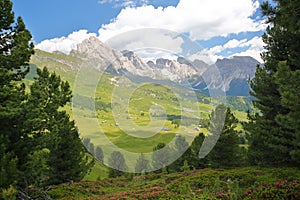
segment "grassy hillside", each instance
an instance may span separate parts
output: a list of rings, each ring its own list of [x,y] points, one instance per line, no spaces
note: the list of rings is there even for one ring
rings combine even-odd
[[[90,138],[92,143],[96,146],[102,147],[106,145],[106,141],[104,137],[109,139],[109,141],[121,148],[131,152],[151,152],[153,148],[159,143],[169,143],[178,133],[187,137],[193,137],[200,132],[207,134],[207,126],[209,121],[209,117],[214,105],[219,103],[209,97],[199,93],[193,99],[193,91],[189,91],[183,88],[170,86],[168,83],[163,84],[151,83],[151,82],[140,84],[134,82],[123,76],[117,76],[106,73],[102,73],[94,89],[89,82],[93,83],[93,74],[99,73],[88,68],[85,69],[85,77],[88,81],[83,80],[77,77],[80,67],[82,67],[82,59],[61,53],[47,53],[36,49],[36,53],[32,58],[31,72],[27,77],[28,85],[33,80],[35,68],[41,68],[47,66],[50,70],[60,75],[63,80],[67,80],[73,89],[74,102],[65,108],[70,115],[76,121],[82,138]],[[248,98],[239,98],[231,97],[227,100],[229,101],[236,117],[243,121],[246,120],[246,113],[242,110],[249,107]],[[107,175],[107,168],[98,163],[85,179],[88,180],[95,180],[99,178],[105,178]],[[142,136],[154,135],[150,137],[142,138]],[[238,130],[242,130],[242,126],[238,126]],[[107,161],[108,157],[103,157]],[[108,151],[105,155],[109,155]]]
[[[296,169],[278,168],[271,169],[265,168],[249,167],[251,168],[227,169],[220,169],[216,170],[212,169],[206,169],[189,172],[176,173],[172,174],[152,174],[140,176],[134,176],[123,178],[106,179],[99,181],[88,181],[69,184],[64,184],[53,187],[46,193],[55,199],[145,199],[300,199],[300,171]]]
[[[104,137],[120,148],[133,152],[150,152],[160,142],[168,143],[178,134],[186,136],[198,134],[199,132],[208,133],[207,128],[209,121],[209,116],[213,108],[218,102],[199,92],[196,97],[197,103],[191,100],[192,93],[179,87],[174,89],[167,84],[157,84],[149,82],[144,84],[138,84],[125,77],[103,73],[96,86],[86,83],[77,77],[81,63],[81,59],[60,53],[48,53],[37,50],[36,55],[32,57],[32,71],[27,77],[26,83],[30,84],[33,80],[35,67],[41,68],[45,66],[59,75],[70,83],[72,88],[76,88],[73,92],[74,102],[65,108],[70,115],[79,125],[80,137],[89,137],[95,146],[105,146],[107,141]],[[139,176],[128,174],[124,177],[111,179],[108,178],[108,168],[97,161],[90,173],[86,176],[82,182],[74,183],[68,183],[52,187],[47,190],[47,195],[54,199],[300,199],[300,170],[291,168],[279,168],[275,169],[254,167],[233,169],[206,169],[188,172],[169,174],[151,174]],[[252,108],[251,99],[246,97],[228,97],[227,101],[235,116],[241,121],[247,121],[246,111]],[[152,133],[156,133],[152,136],[145,138],[133,136],[147,136]],[[86,75],[92,74],[97,72],[87,70]],[[243,133],[243,128],[240,124],[237,129]],[[135,165],[132,161],[129,165]],[[103,159],[108,160],[107,156]]]

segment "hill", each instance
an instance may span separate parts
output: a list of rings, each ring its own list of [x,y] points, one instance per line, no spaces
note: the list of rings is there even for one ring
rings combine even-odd
[[[112,66],[109,68],[101,68],[108,61],[107,56],[111,59],[116,59],[118,64],[126,66],[131,62],[136,64],[143,62],[137,58],[133,58],[135,55],[127,51],[121,52],[129,58],[127,59],[119,53],[104,46],[101,42],[97,45],[97,51],[93,52],[84,44],[80,47],[82,54],[75,50],[68,55],[59,52],[49,53],[38,50],[31,60],[32,66],[32,71],[28,77],[28,81],[32,80],[35,67],[41,67],[46,66],[51,70],[62,76],[62,79],[69,81],[73,90],[73,100],[72,104],[65,108],[68,112],[75,120],[78,127],[81,138],[89,138],[94,147],[100,147],[105,150],[104,163],[108,164],[108,159],[111,152],[108,147],[110,143],[124,150],[135,153],[147,153],[152,151],[154,147],[160,143],[168,143],[174,139],[177,133],[191,139],[201,132],[206,134],[209,121],[209,116],[214,106],[220,103],[218,96],[211,97],[198,91],[194,91],[180,84],[165,80],[155,80],[150,77],[147,78],[127,72],[132,69],[125,70],[121,66],[118,70]],[[236,115],[241,121],[246,120],[246,110],[251,109],[251,99],[247,97],[232,97],[227,97],[227,101]],[[103,178],[107,176],[107,170],[101,165],[97,165],[86,179],[91,180],[95,180],[99,177]],[[136,158],[132,157],[133,162],[129,162],[129,167],[134,167]],[[179,58],[177,62],[188,64],[183,58]],[[170,61],[162,60],[157,63],[169,62]],[[237,128],[241,131],[241,125]],[[178,119],[180,123],[178,128]],[[87,55],[83,54],[85,51]]]
[[[105,59],[99,56],[103,54],[103,47],[100,46],[95,54],[89,53],[87,49],[83,49],[89,54],[88,62],[93,61],[92,64],[97,64],[97,70],[94,69],[95,65],[84,68],[83,72],[79,70],[85,63],[86,57],[74,51],[69,55],[64,54],[59,52],[49,53],[37,50],[35,55],[32,58],[31,62],[38,67],[46,66],[51,70],[59,74],[65,80],[69,81],[73,90],[73,101],[72,110],[68,110],[71,115],[76,114],[76,118],[82,137],[87,137],[92,139],[94,144],[104,145],[101,138],[97,138],[95,132],[97,132],[90,123],[95,120],[100,124],[103,131],[115,144],[130,151],[147,152],[151,151],[158,142],[163,142],[168,143],[177,133],[184,134],[181,129],[176,128],[174,124],[174,119],[185,118],[186,128],[185,132],[191,132],[197,134],[194,130],[200,123],[202,126],[202,132],[207,132],[206,127],[210,113],[214,105],[218,103],[218,97],[210,97],[204,94],[194,91],[179,84],[175,84],[169,81],[161,80],[146,79],[143,77],[123,75],[120,71],[113,73],[102,73],[101,67]],[[246,119],[245,111],[251,108],[251,99],[242,97],[229,97],[228,101],[238,117],[242,120]],[[124,130],[133,134],[150,133],[155,132],[159,128],[165,128],[169,131],[159,131],[156,136],[147,139],[138,139],[130,137],[124,133]],[[93,80],[93,75],[99,73],[101,74],[93,89],[93,83],[89,83]],[[85,73],[84,77],[88,82],[82,82],[78,76],[81,72]],[[116,53],[112,50],[109,56],[113,57]],[[133,121],[136,124],[131,124],[126,127],[129,121]],[[90,94],[94,89],[96,94]],[[123,125],[121,130],[118,124]],[[155,119],[155,123],[149,123]],[[129,105],[126,104],[128,98]],[[98,57],[93,60],[92,57]],[[182,59],[178,60],[183,63]],[[136,130],[132,130],[135,126]]]
[[[46,66],[60,75],[65,80],[70,82],[74,92],[73,104],[66,108],[79,125],[79,129],[82,138],[90,138],[93,145],[102,147],[107,145],[106,140],[102,140],[105,135],[114,145],[131,152],[150,152],[160,142],[169,143],[178,133],[187,136],[191,134],[196,135],[200,132],[207,133],[207,124],[209,120],[209,116],[214,106],[221,102],[199,91],[189,90],[180,83],[175,75],[173,81],[156,78],[154,72],[147,77],[140,73],[145,73],[143,67],[163,68],[167,66],[174,69],[175,63],[185,64],[187,68],[191,65],[184,58],[180,58],[175,61],[160,59],[156,62],[145,65],[131,52],[127,51],[119,53],[110,49],[106,49],[114,61],[119,64],[119,69],[100,56],[103,50],[100,44],[100,50],[89,54],[89,49],[83,49],[81,53],[74,51],[69,55],[58,52],[48,53],[37,50],[31,61],[33,70],[27,80],[29,85],[34,75],[34,68]],[[152,174],[134,177],[130,174],[126,177],[114,179],[107,179],[107,169],[98,163],[91,173],[94,174],[84,180],[95,180],[99,178],[106,178],[101,181],[90,181],[54,186],[47,192],[52,198],[59,199],[161,199],[220,199],[263,198],[267,196],[258,196],[277,194],[272,188],[279,186],[278,191],[279,195],[298,195],[297,190],[299,179],[299,171],[295,169],[273,169],[247,168],[220,170],[207,169],[190,172],[185,172],[166,175],[162,174]],[[241,120],[246,120],[246,115],[244,111],[252,107],[251,98],[230,96],[226,99],[237,117]],[[237,57],[230,60],[218,60],[219,68],[224,68],[227,74],[233,69],[228,66],[234,63],[235,69],[232,73],[238,71],[239,65],[245,60],[253,60],[249,57],[245,58]],[[186,123],[180,125],[185,129],[179,129],[174,122],[179,118],[184,119]],[[204,74],[207,65],[197,61],[203,67],[193,68]],[[132,136],[148,136],[155,133],[155,135],[146,139]],[[94,127],[93,122],[100,124],[102,137],[99,133],[99,126]],[[93,75],[100,75],[99,79],[94,83]],[[77,75],[83,73],[88,82]],[[106,152],[105,163],[111,152]],[[130,167],[134,166],[136,162],[129,162]],[[288,192],[285,186],[293,189]],[[246,77],[248,72],[241,75]],[[117,90],[126,92],[118,93]],[[266,198],[272,199],[273,195]],[[233,84],[233,78],[229,85]],[[215,88],[218,84],[212,84]],[[264,181],[265,185],[259,183]],[[223,67],[220,63],[225,63]]]

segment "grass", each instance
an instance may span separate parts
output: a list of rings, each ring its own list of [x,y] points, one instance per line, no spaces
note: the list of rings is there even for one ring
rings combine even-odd
[[[108,177],[108,168],[101,163],[99,162],[95,162],[95,164],[91,170],[84,178],[82,181],[88,181],[92,180],[94,181],[106,178]]]
[[[247,113],[245,112],[235,110],[234,112],[233,110],[233,113],[237,119],[240,119],[238,120],[244,122],[248,121],[247,117]]]
[[[95,146],[105,147],[110,142],[125,150],[132,152],[150,152],[160,142],[169,143],[177,133],[189,137],[200,132],[208,135],[208,130],[204,127],[197,131],[195,129],[201,119],[208,120],[214,105],[219,103],[203,95],[201,102],[193,102],[193,93],[179,88],[173,88],[167,84],[161,85],[152,83],[142,84],[136,84],[126,78],[105,73],[100,73],[90,68],[84,68],[80,72],[79,70],[83,62],[75,56],[58,53],[47,53],[36,49],[36,55],[32,57],[32,70],[36,66],[40,68],[45,66],[60,75],[62,79],[70,83],[74,96],[81,98],[78,106],[68,105],[64,108],[76,122],[81,137],[89,137]],[[108,168],[97,161],[90,173],[81,182],[50,187],[47,193],[54,199],[188,199],[243,199],[247,197],[243,194],[251,188],[258,188],[260,183],[271,184],[279,180],[300,181],[300,173],[298,169],[288,168],[262,168],[254,167],[234,169],[207,169],[171,174],[151,174],[140,176],[127,175],[123,177],[114,179],[108,179]],[[230,101],[238,108],[232,108],[234,115],[241,121],[247,121],[247,112],[239,111],[249,107],[248,99],[230,97]],[[171,121],[181,117],[185,119],[179,128]],[[34,69],[27,78],[26,85],[31,84],[35,75]],[[104,159],[106,163],[111,152],[105,152]],[[239,123],[237,130],[242,132],[243,128]],[[91,109],[96,101],[96,110]],[[133,165],[135,161],[126,164]],[[78,77],[79,72],[83,76]],[[267,192],[263,189],[263,194]]]
[[[81,72],[79,70],[83,62],[75,56],[58,53],[47,53],[36,49],[36,53],[32,58],[32,69],[39,68],[46,66],[52,71],[60,75],[62,79],[69,82],[73,91],[74,96],[79,96],[82,98],[81,105],[77,106],[68,105],[64,108],[70,115],[71,119],[74,119],[79,129],[80,136],[91,138],[92,143],[96,146],[106,146],[108,141],[127,151],[143,153],[150,152],[159,142],[168,143],[173,139],[176,134],[187,135],[196,134],[200,131],[193,130],[199,125],[195,121],[202,119],[208,119],[214,104],[218,103],[208,97],[203,96],[202,102],[195,102],[193,91],[187,91],[181,88],[177,88],[167,84],[164,85],[152,83],[135,84],[126,77],[116,76],[105,73],[100,73],[90,67],[82,68]],[[84,178],[87,180],[94,180],[99,177],[104,179],[107,175],[107,170],[101,166],[97,164],[92,170],[91,174]],[[189,120],[184,120],[187,124],[181,124],[181,128],[177,128],[166,115],[180,118],[183,117]],[[235,116],[242,121],[247,121],[246,113],[241,111],[233,110]],[[100,109],[94,111],[90,108],[95,102],[107,106],[106,110]],[[32,70],[26,81],[27,85],[31,83],[36,73]],[[208,134],[208,130],[204,127],[199,130],[205,134]],[[159,128],[164,128],[168,131],[160,131]],[[237,129],[242,130],[240,124]],[[241,103],[245,102],[241,99]]]

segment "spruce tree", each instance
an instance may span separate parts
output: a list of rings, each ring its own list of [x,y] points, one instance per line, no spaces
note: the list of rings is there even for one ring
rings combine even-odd
[[[190,162],[192,158],[191,159],[192,153],[191,155],[191,150],[188,143],[183,136],[180,135],[176,137],[175,144],[175,148],[172,152],[172,156],[175,158],[179,158],[171,164],[168,168],[169,168],[169,171],[175,172],[179,172],[183,166],[185,161],[188,162]]]
[[[22,130],[24,120],[22,107],[23,103],[26,98],[24,84],[19,82],[25,76],[28,71],[28,64],[30,57],[34,52],[32,43],[30,43],[31,38],[31,34],[26,28],[20,16],[18,17],[16,23],[14,13],[12,10],[12,2],[9,0],[1,0],[0,4],[0,82],[0,128],[1,126],[0,137],[1,142],[0,149],[0,188],[6,188],[21,181],[24,174],[24,167],[28,157],[26,156],[31,150],[29,146],[27,146],[25,141],[29,139],[28,135]]]
[[[169,161],[171,153],[169,148],[168,147],[167,148],[165,143],[159,143],[153,148],[152,161],[152,165],[155,170],[157,170],[154,172],[160,173],[164,170],[163,169],[168,171],[168,169],[167,165]]]
[[[206,157],[201,159],[199,157],[199,152],[205,138],[205,135],[203,133],[199,133],[194,139],[190,147],[191,157],[191,161],[190,159],[189,163],[191,166],[191,168],[198,169],[205,168],[207,165],[207,159]]]
[[[61,126],[58,130],[51,133],[51,135],[55,141],[49,146],[50,152],[48,162],[48,166],[50,167],[48,184],[58,184],[71,181],[78,181],[82,180],[93,164],[93,160],[90,160],[86,153],[85,149],[80,140],[78,132],[75,126],[73,121],[69,121],[69,118],[65,115],[61,115],[58,123],[56,124]]]
[[[300,39],[299,28],[300,10],[299,12],[300,1],[280,0],[276,0],[274,6],[267,2],[262,5],[262,12],[270,25],[263,36],[263,41],[266,43],[265,52],[261,54],[264,61],[264,66],[258,66],[256,72],[255,77],[250,83],[252,90],[251,95],[255,97],[254,105],[260,112],[249,116],[249,123],[244,126],[249,134],[249,158],[252,164],[257,164],[270,166],[293,165],[300,161],[296,159],[299,148],[299,134],[296,115],[299,105],[293,101],[299,97],[299,82],[296,77],[300,68],[300,52],[299,43]],[[292,125],[289,123],[293,121]]]
[[[276,119],[278,123],[284,127],[292,132],[292,136],[293,140],[291,142],[291,150],[289,154],[294,163],[299,166],[300,164],[300,106],[300,70],[291,71],[288,65],[284,62],[279,64],[279,68],[277,74],[277,82],[279,85],[279,89],[281,96],[281,103],[284,108],[289,109],[289,112],[285,115],[281,114],[277,115]]]
[[[113,152],[112,152],[110,157],[108,161],[109,166],[111,167],[109,171],[109,177],[116,177],[120,176],[124,174],[124,172],[128,170],[128,166],[127,166],[123,155],[119,151],[115,151]]]
[[[98,161],[102,163],[104,162],[104,158],[103,149],[102,151],[101,147],[97,146],[95,152],[95,156]]]
[[[90,144],[88,149],[91,155],[94,156],[95,156],[95,148],[93,143],[90,143]]]
[[[135,172],[140,174],[143,173],[147,172],[150,168],[150,164],[149,160],[146,159],[144,154],[140,154],[140,155],[136,162],[135,168]]]
[[[77,181],[81,180],[93,164],[93,161],[89,161],[86,152],[86,150],[79,137],[79,135],[74,122],[69,119],[69,115],[65,111],[61,110],[70,100],[72,96],[68,82],[63,81],[54,73],[50,73],[46,67],[43,70],[37,69],[37,74],[38,76],[30,88],[30,93],[26,107],[28,111],[25,116],[27,120],[25,127],[29,127],[27,131],[30,131],[32,135],[36,140],[41,148],[45,148],[49,149],[49,157],[47,161],[49,167],[48,178],[49,176],[48,184],[57,184],[72,180],[73,181]]]
[[[225,108],[227,107],[222,104],[218,106],[212,113],[211,118],[211,123],[209,127],[210,134],[220,134],[220,136],[212,151],[208,154],[207,158],[210,166],[215,167],[231,167],[236,166],[238,161],[239,147],[239,138],[236,130],[235,129],[237,125],[238,121],[235,117],[231,112],[230,108]],[[225,122],[219,117],[224,115],[225,113]]]

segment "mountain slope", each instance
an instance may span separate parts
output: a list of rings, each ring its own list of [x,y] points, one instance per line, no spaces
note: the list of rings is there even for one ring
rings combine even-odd
[[[131,77],[148,78],[156,80],[167,80],[179,83],[188,80],[193,88],[206,93],[210,90],[219,90],[227,93],[227,95],[242,96],[249,96],[249,90],[248,79],[254,77],[256,66],[260,63],[251,57],[245,56],[244,57],[236,56],[229,59],[220,59],[213,65],[209,65],[200,60],[189,61],[189,60],[183,57],[179,57],[175,60],[171,60],[163,58],[159,58],[153,61],[146,62],[133,52],[128,50],[125,50],[121,52],[115,50],[107,46],[95,37],[91,37],[85,40],[77,46],[77,49],[71,51],[70,55],[66,55],[62,53],[56,52],[52,55],[38,51],[32,60],[41,64],[44,62],[54,61],[63,65],[62,71],[77,71],[82,65],[87,65],[101,71],[105,71],[113,75],[130,75]]]
[[[235,56],[229,59],[225,58],[226,59],[218,59],[214,66],[215,67],[210,67],[200,76],[195,75],[189,80],[194,88],[204,92],[208,94],[208,90],[220,90],[225,91],[227,95],[240,96],[248,96],[249,94],[250,88],[248,83],[248,79],[250,79],[254,77],[256,66],[261,64],[253,58],[248,56]],[[216,69],[218,70],[216,73]]]

